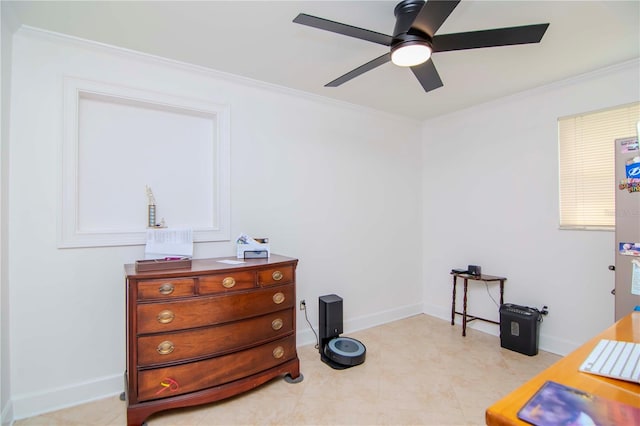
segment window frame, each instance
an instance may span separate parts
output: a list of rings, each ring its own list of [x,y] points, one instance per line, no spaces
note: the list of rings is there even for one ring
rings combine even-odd
[[[613,231],[615,227],[615,192],[617,185],[615,178],[615,140],[632,136],[638,137],[638,124],[640,120],[640,101],[604,109],[562,117],[557,119],[558,139],[559,195],[559,230],[586,230]]]

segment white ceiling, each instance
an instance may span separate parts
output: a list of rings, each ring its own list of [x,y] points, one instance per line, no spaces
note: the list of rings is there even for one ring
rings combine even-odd
[[[429,118],[640,57],[640,1],[515,1],[463,0],[436,34],[442,34],[541,23],[551,23],[540,44],[536,44],[436,53],[433,59],[445,86],[426,94],[409,69],[401,68],[388,63],[336,88],[325,88],[324,84],[386,52],[387,47],[293,23],[293,18],[301,12],[387,34],[393,31],[395,1],[116,1],[98,2],[80,1],[62,2],[54,1],[38,2],[1,0],[23,24],[198,65],[213,69],[417,119]]]

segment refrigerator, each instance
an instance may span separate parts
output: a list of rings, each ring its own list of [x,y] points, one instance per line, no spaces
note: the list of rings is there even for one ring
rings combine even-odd
[[[640,306],[640,149],[638,143],[638,134],[640,134],[640,121],[636,135],[615,140],[615,166],[616,184],[615,207],[615,244],[616,248],[615,263],[615,317],[616,321],[633,311],[636,306]]]

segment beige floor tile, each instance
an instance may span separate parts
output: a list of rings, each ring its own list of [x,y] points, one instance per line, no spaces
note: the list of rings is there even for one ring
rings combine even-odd
[[[484,409],[561,357],[543,352],[531,357],[501,348],[499,338],[471,329],[462,337],[459,325],[451,326],[449,322],[424,315],[418,315],[347,335],[361,341],[367,348],[367,358],[365,364],[344,370],[335,370],[320,361],[320,354],[313,345],[297,348],[304,381],[295,385],[276,379],[242,395],[206,405],[156,413],[147,420],[148,426],[301,425],[484,425]],[[14,422],[16,426],[113,426],[126,424],[126,404],[114,397]]]

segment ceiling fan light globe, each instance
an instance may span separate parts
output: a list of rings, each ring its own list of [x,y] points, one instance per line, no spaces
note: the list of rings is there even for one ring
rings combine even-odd
[[[391,60],[396,65],[404,67],[409,67],[421,64],[425,62],[430,58],[432,51],[430,47],[426,44],[420,43],[407,43],[394,48],[391,53]]]

